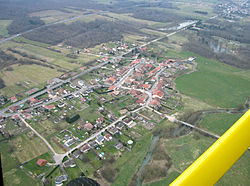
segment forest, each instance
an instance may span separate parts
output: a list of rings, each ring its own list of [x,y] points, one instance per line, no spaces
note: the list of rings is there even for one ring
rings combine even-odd
[[[81,48],[93,47],[95,45],[111,41],[114,41],[122,39],[124,33],[137,32],[137,30],[135,26],[121,21],[117,22],[108,21],[104,20],[97,20],[87,23],[78,21],[73,23],[69,25],[64,24],[60,24],[49,27],[45,27],[40,29],[24,35],[27,38],[31,40],[42,42],[53,45],[55,45],[61,42],[65,42],[65,44],[76,47]]]
[[[242,47],[238,48],[236,52],[235,50],[236,55],[220,52],[222,53],[216,53],[208,46],[209,41],[213,41],[214,39],[210,37],[196,36],[190,36],[189,38],[189,42],[185,43],[183,46],[184,49],[198,54],[207,58],[212,58],[216,60],[220,61],[226,64],[234,66],[239,68],[246,69],[250,69],[250,65],[249,61],[250,55],[250,51],[248,47]]]

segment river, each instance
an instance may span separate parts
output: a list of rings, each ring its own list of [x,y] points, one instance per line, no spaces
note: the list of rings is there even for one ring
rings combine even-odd
[[[144,166],[145,166],[151,161],[155,145],[163,134],[159,132],[152,137],[152,140],[150,146],[144,159],[142,163],[138,169],[137,174],[137,186],[142,186],[143,181],[143,177],[141,180],[140,175],[140,174]],[[247,111],[249,109],[246,109],[242,111],[238,111],[235,109],[216,109],[214,110],[206,110],[200,111],[200,115],[199,116],[193,124],[195,125],[201,121],[206,115],[217,113],[242,113]],[[181,125],[178,127],[171,131],[171,130],[166,132],[169,137],[177,137],[185,135],[189,133],[190,131],[189,129],[185,131],[189,131],[187,132],[182,133],[183,130],[187,129],[187,128]],[[250,99],[249,98],[246,102],[246,103],[250,103]],[[190,117],[192,117],[191,115]]]

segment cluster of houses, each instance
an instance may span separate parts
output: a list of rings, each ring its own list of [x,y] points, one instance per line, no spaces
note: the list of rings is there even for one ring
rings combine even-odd
[[[167,88],[172,85],[173,78],[171,78],[175,72],[187,69],[186,64],[192,63],[193,58],[186,61],[181,61],[173,59],[169,59],[165,61],[160,63],[156,63],[152,60],[143,58],[139,60],[136,55],[135,58],[129,65],[125,67],[123,66],[117,69],[114,74],[109,74],[105,81],[105,84],[110,85],[109,90],[113,96],[119,96],[121,92],[121,88],[117,84],[132,68],[133,73],[129,76],[124,79],[123,85],[124,87],[129,89],[128,93],[133,97],[137,98],[136,104],[141,106],[145,104],[149,96],[145,91],[150,91],[152,95],[152,99],[148,106],[156,108],[160,107],[161,100],[166,96],[167,92]]]

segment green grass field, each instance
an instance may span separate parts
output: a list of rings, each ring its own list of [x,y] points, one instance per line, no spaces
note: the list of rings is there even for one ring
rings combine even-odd
[[[250,153],[248,150],[226,173],[215,185],[219,186],[240,185],[249,185],[250,181]]]
[[[199,125],[200,126],[206,128],[206,129],[219,135],[221,135],[231,127],[242,115],[243,114],[229,114],[225,113],[227,114],[212,114],[205,116]]]
[[[48,153],[44,153],[46,154],[43,154],[33,159],[23,166],[28,170],[26,171],[30,171],[34,174],[39,175],[43,173],[51,171],[54,167],[55,166],[47,166],[45,165],[41,167],[36,164],[37,160],[40,159],[44,159],[51,163],[53,163],[52,156],[52,155]]]
[[[212,145],[215,140],[208,137],[203,136],[197,133],[191,133],[191,134],[177,138],[169,140],[167,140],[165,144],[168,152],[170,156],[173,160],[175,168],[181,171],[183,171],[189,166],[193,163],[193,161],[197,159],[202,153],[206,151],[209,146]],[[200,138],[199,139],[195,139],[194,135],[195,136]]]
[[[13,21],[9,20],[0,20],[0,38],[3,37],[8,36],[8,32],[7,28],[11,23]]]
[[[11,140],[11,145],[13,145],[15,149],[14,153],[15,155],[21,163],[23,163],[32,159],[38,156],[47,152],[48,152],[48,148],[47,147],[41,140],[41,139],[36,136],[33,136],[30,132],[29,135],[25,134],[18,136]]]
[[[244,103],[250,92],[250,78],[246,78],[238,74],[240,72],[245,72],[245,71],[211,60],[198,56],[197,57],[198,67],[198,71],[192,73],[187,75],[184,75],[176,79],[176,83],[177,89],[183,93],[188,95],[202,100],[207,103],[220,107],[232,108]],[[189,53],[190,56],[194,56],[195,54]],[[183,54],[188,54],[187,52]]]
[[[12,153],[11,147],[9,142],[2,142],[0,143],[1,155],[2,167],[4,182],[5,185],[39,185],[38,183],[29,176],[21,169],[18,166],[20,163],[18,159],[15,154],[16,153]]]
[[[142,162],[147,152],[151,142],[152,133],[150,132],[146,133],[145,131],[144,136],[143,136],[137,141],[135,145],[130,152],[126,151],[127,152],[123,152],[122,157],[118,158],[116,162],[115,163],[115,167],[119,169],[119,173],[118,176],[112,185],[116,186],[124,185],[128,185],[133,176]],[[164,120],[153,130],[160,129],[164,129],[168,128],[172,126],[172,123],[167,122],[169,121]]]
[[[163,179],[159,181],[153,182],[149,184],[145,184],[145,186],[166,186],[173,182],[179,175],[179,173],[175,171],[170,173],[169,173],[166,178]]]
[[[144,135],[136,144],[133,148],[131,152],[125,152],[123,153],[121,158],[118,159],[115,163],[115,167],[119,168],[119,174],[115,181],[112,185],[117,186],[123,185],[127,185],[133,176],[136,172],[137,168],[141,163],[146,153],[151,142],[151,134],[146,134],[148,135]]]

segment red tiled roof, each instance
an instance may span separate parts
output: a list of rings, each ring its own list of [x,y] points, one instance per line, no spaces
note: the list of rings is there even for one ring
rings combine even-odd
[[[84,125],[84,128],[87,130],[91,130],[93,127],[94,126],[90,123],[88,123]]]
[[[159,105],[159,101],[158,101],[155,99],[151,101],[150,104],[151,105],[155,106]]]
[[[31,98],[30,99],[31,102],[35,102],[37,100],[33,97]]]
[[[13,101],[17,99],[16,97],[11,97],[11,101]]]
[[[143,104],[145,102],[143,98],[141,98],[135,102],[138,104]]]
[[[143,84],[142,87],[146,89],[147,89],[151,86],[148,84]]]
[[[42,166],[47,163],[47,160],[43,159],[38,159],[36,163],[38,164],[36,165]]]
[[[109,87],[109,90],[113,90],[117,88],[115,87],[117,86],[113,85]]]
[[[44,106],[44,108],[50,110],[55,108],[55,105],[53,104],[49,105]]]
[[[109,139],[111,136],[108,132],[105,136],[106,139]]]
[[[165,95],[164,94],[162,91],[159,90],[157,91],[153,94],[153,96],[157,96],[161,98]]]

